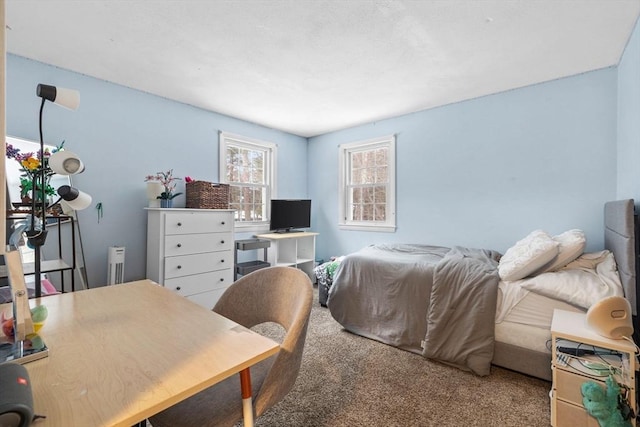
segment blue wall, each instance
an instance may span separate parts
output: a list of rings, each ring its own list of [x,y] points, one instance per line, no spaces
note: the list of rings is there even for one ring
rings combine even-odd
[[[310,194],[316,207],[314,228],[320,231],[318,256],[342,255],[372,243],[387,242],[413,242],[447,246],[458,245],[504,250],[533,230],[541,228],[555,235],[573,227],[586,231],[589,249],[601,248],[602,244],[603,203],[616,196],[616,68],[610,68],[424,111],[312,138],[309,147],[309,156],[317,166],[310,178]],[[389,134],[397,134],[397,230],[394,234],[337,230],[337,144]]]
[[[640,24],[637,23],[618,67],[618,126],[617,130],[618,142],[618,198],[634,198],[636,205],[640,202],[640,77]]]
[[[38,82],[79,90],[82,97],[78,111],[70,111],[49,103],[45,106],[43,129],[46,144],[56,145],[65,139],[67,148],[80,155],[87,168],[83,174],[73,177],[75,185],[93,196],[93,203],[102,202],[104,215],[101,219],[93,206],[78,213],[90,286],[103,285],[107,280],[107,252],[109,246],[126,245],[125,280],[144,279],[146,266],[146,198],[144,176],[172,168],[177,177],[190,176],[197,179],[218,182],[218,132],[222,130],[278,144],[278,195],[284,197],[301,197],[307,194],[306,166],[307,152],[306,139],[186,105],[13,55],[7,55],[7,135],[38,141],[38,113],[40,102],[35,93]],[[183,195],[176,198],[176,206],[184,206],[185,200]]]
[[[637,25],[619,67],[609,68],[437,108],[306,139],[206,111],[15,56],[7,57],[7,134],[37,141],[37,114],[39,103],[34,90],[38,82],[79,89],[82,97],[80,109],[74,113],[51,105],[46,106],[44,129],[46,141],[53,144],[65,139],[69,148],[78,153],[89,168],[73,182],[104,205],[104,217],[99,220],[93,208],[79,213],[91,286],[106,282],[106,257],[108,245],[127,246],[126,281],[144,277],[146,229],[144,175],[173,167],[176,175],[218,181],[218,156],[217,131],[224,130],[279,144],[279,197],[312,197],[314,210],[312,228],[320,233],[317,249],[319,259],[348,253],[369,244],[381,242],[410,242],[492,248],[502,252],[533,229],[542,228],[555,235],[573,227],[586,230],[589,251],[602,248],[602,206],[609,199],[632,197],[640,200],[640,169],[636,165],[640,149],[640,39]],[[390,134],[397,134],[397,231],[393,233],[342,231],[337,229],[338,144]]]

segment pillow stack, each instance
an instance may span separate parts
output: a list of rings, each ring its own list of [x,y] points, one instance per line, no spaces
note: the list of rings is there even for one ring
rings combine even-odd
[[[539,273],[548,272],[556,272],[575,260],[581,255],[583,254],[586,246],[586,238],[582,230],[572,229],[553,237],[554,241],[558,242],[558,255],[553,260],[543,267]]]
[[[501,279],[505,281],[513,281],[522,279],[529,276],[546,272],[557,271],[576,259],[583,253],[586,246],[586,239],[583,231],[574,229],[552,237],[542,230],[535,230],[506,251],[499,263],[498,272]]]

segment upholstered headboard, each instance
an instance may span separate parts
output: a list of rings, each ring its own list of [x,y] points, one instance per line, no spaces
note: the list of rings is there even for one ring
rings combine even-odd
[[[631,304],[633,315],[638,315],[637,291],[638,239],[636,228],[636,219],[633,199],[622,200],[609,202],[605,203],[604,213],[605,231],[604,240],[605,248],[613,252],[615,258],[617,263],[620,277],[626,297]]]

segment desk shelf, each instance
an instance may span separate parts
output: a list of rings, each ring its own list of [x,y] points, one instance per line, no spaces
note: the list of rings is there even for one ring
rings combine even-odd
[[[271,264],[267,260],[267,251],[271,244],[270,240],[253,238],[253,239],[236,240],[235,245],[235,257],[234,261],[235,269],[235,273],[234,280],[237,280],[239,276],[245,275],[262,268],[269,267]],[[238,251],[260,250],[258,249],[264,249],[263,260],[254,260],[242,262],[238,262]]]
[[[268,252],[267,261],[272,265],[289,266],[301,269],[308,275],[313,282],[316,278],[313,270],[315,266],[315,240],[318,233],[312,232],[291,232],[289,233],[275,233],[261,234],[256,236],[256,238],[269,240],[273,243],[271,248]]]

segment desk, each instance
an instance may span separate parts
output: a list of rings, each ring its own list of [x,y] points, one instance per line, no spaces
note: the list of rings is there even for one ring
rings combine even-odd
[[[250,366],[279,352],[279,344],[253,332],[148,280],[134,282],[32,299],[31,305],[42,303],[48,307],[49,317],[40,333],[49,349],[49,357],[24,364],[31,378],[35,413],[48,417],[34,423],[34,427],[52,427],[131,426],[242,370],[246,375]],[[9,309],[4,304],[0,309]]]

